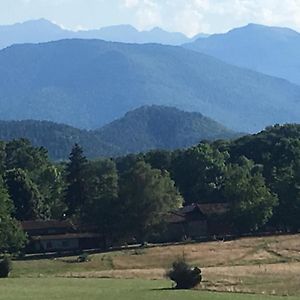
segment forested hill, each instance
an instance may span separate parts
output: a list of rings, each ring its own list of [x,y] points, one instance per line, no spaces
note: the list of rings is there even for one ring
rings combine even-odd
[[[145,105],[166,105],[189,111],[197,111],[236,131],[255,132],[275,123],[283,123],[298,122],[300,113],[300,87],[285,81],[229,65],[209,56],[179,47],[150,44],[138,45],[107,42],[98,40],[78,40],[74,39],[40,44],[15,45],[0,51],[0,120],[22,120],[26,119],[45,120],[62,123],[81,128],[96,129],[120,117],[129,111]]]
[[[34,146],[42,146],[47,149],[51,158],[57,160],[63,160],[67,159],[73,145],[76,143],[80,144],[84,149],[88,157],[107,156],[113,156],[121,152],[113,146],[106,143],[98,138],[98,136],[92,131],[82,130],[63,124],[58,124],[53,122],[45,121],[26,120],[24,121],[0,121],[0,140],[8,141],[15,139],[24,138],[30,140]]]
[[[185,112],[175,108],[170,107],[158,106],[144,106],[128,113],[122,118],[111,123],[96,131],[97,135],[101,137],[102,140],[114,145],[128,153],[133,153],[142,151],[146,151],[150,149],[175,149],[188,147],[197,143],[202,140],[228,139],[239,136],[238,134],[228,129],[220,124],[209,118],[204,116],[200,113],[195,113]]]
[[[0,140],[8,140],[20,138],[24,138],[28,139],[36,146],[42,146],[48,149],[51,158],[58,160],[67,158],[73,145],[77,143],[83,147],[87,156],[93,158],[104,156],[113,156],[150,150],[151,149],[173,149],[187,147],[196,144],[202,140],[213,140],[219,138],[234,138],[237,134],[227,129],[223,126],[199,113],[194,113],[184,112],[177,109],[169,107],[152,106],[150,107],[143,107],[128,113],[122,118],[113,122],[98,130],[92,131],[78,129],[67,125],[44,121],[0,121]]]

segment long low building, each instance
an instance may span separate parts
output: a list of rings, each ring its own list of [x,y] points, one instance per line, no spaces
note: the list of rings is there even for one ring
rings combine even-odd
[[[53,252],[72,251],[92,249],[98,249],[102,247],[103,243],[102,236],[92,231],[87,231],[87,229],[80,228],[80,226],[76,225],[69,221],[49,220],[45,221],[41,219],[36,221],[24,221],[20,224],[28,237],[29,242],[26,248],[26,253],[40,253]]]
[[[26,248],[26,253],[43,253],[86,250],[91,249],[104,249],[107,245],[105,238],[98,233],[96,228],[86,227],[74,224],[68,220],[59,221],[59,220],[38,220],[34,221],[23,221],[21,224],[28,237],[29,242]],[[186,239],[200,239],[215,236],[220,236],[229,234],[231,229],[223,218],[226,214],[229,208],[228,204],[224,203],[210,203],[208,204],[194,204],[183,207],[178,210],[170,212],[165,218],[166,224],[165,230],[158,232],[158,237],[157,242],[177,242]]]
[[[178,210],[170,212],[166,218],[166,231],[164,235],[164,239],[170,241],[179,241],[190,238],[192,239],[205,238],[212,236],[220,236],[228,234],[232,231],[231,227],[229,226],[224,217],[229,209],[229,205],[226,203],[207,203],[203,204],[193,204],[183,207]]]

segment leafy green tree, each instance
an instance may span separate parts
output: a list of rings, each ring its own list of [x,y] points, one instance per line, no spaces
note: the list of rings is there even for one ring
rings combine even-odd
[[[142,154],[130,154],[123,157],[119,157],[115,159],[117,169],[119,174],[121,174],[127,172],[128,170],[129,169],[138,162],[140,161],[144,161],[144,155]]]
[[[31,182],[30,185],[33,185],[35,189],[40,195],[41,200],[42,198],[44,209],[45,217],[57,217],[52,215],[52,210],[58,210],[53,207],[55,206],[59,200],[61,204],[61,195],[57,195],[61,192],[61,187],[58,183],[58,179],[62,179],[61,176],[57,176],[58,173],[55,166],[49,161],[46,149],[32,146],[28,140],[24,139],[14,140],[6,144],[5,151],[5,164],[6,170],[20,169],[24,171]],[[60,180],[60,184],[64,181]]]
[[[43,168],[40,172],[39,176],[36,180],[37,185],[41,194],[43,195],[44,201],[44,205],[47,209],[50,218],[55,219],[61,219],[63,215],[67,212],[67,208],[64,199],[64,195],[65,185],[63,175],[63,167],[60,165],[49,164]]]
[[[41,148],[33,147],[29,140],[23,139],[19,140],[14,140],[7,143],[5,148],[6,154],[5,162],[6,166],[6,170],[14,169],[18,168],[24,170],[29,174],[41,169],[44,165],[48,163],[48,157],[46,148],[40,147]]]
[[[274,212],[274,216],[272,224],[282,229],[296,231],[300,228],[300,217],[299,219],[300,211],[300,161],[292,163],[288,166],[281,168],[274,168],[273,173],[273,179],[271,184],[272,188],[278,195],[280,201]]]
[[[0,141],[0,174],[3,174],[5,170],[5,160],[6,156],[5,149],[5,142]]]
[[[226,163],[228,156],[228,152],[222,153],[212,147],[206,143],[204,143],[184,151],[179,152],[174,160],[172,173],[172,177],[176,183],[187,204],[202,202],[208,202],[216,200],[220,201],[221,195],[220,190],[222,186]]]
[[[119,234],[119,216],[120,208],[118,196],[118,175],[115,163],[110,160],[99,160],[89,162],[87,169],[88,178],[86,191],[87,195],[87,200],[82,210],[82,218],[85,223],[97,226],[99,232],[102,234],[105,245],[106,246],[108,242],[118,238]]]
[[[145,154],[145,162],[150,164],[152,167],[153,168],[157,169],[170,171],[171,170],[172,162],[173,157],[172,152],[165,150],[154,150]]]
[[[21,169],[13,169],[6,172],[5,177],[6,182],[8,189],[9,194],[14,204],[15,208],[15,217],[19,220],[30,220],[41,219],[46,218],[48,214],[47,209],[44,205],[44,200],[37,187],[31,180],[25,171]]]
[[[68,209],[68,214],[71,215],[80,213],[81,208],[87,201],[88,196],[86,192],[87,188],[87,164],[88,162],[85,156],[84,156],[82,148],[77,144],[75,144],[70,154],[69,161],[66,167],[66,185],[65,199]]]
[[[166,213],[181,206],[183,203],[183,199],[177,190],[173,181],[171,180],[168,172],[155,169],[152,169],[150,165],[143,162],[137,162],[130,170],[122,175],[120,181],[120,191],[119,195],[122,207],[123,217],[122,221],[123,227],[129,235],[137,237],[141,242],[151,233],[153,228],[162,223],[165,217]]]
[[[296,124],[287,124],[282,126],[278,125],[272,126],[257,134],[246,136],[230,143],[229,150],[231,156],[234,161],[238,160],[239,156],[243,155],[252,160],[257,164],[263,165],[263,174],[266,180],[266,184],[272,192],[278,195],[279,200],[279,204],[274,210],[274,214],[271,221],[272,226],[276,228],[290,230],[298,230],[300,226],[299,216],[300,210],[299,188],[300,184],[299,172],[300,158],[300,125]]]
[[[261,167],[255,166],[253,162],[244,157],[240,159],[240,164],[232,164],[228,166],[224,186],[224,191],[225,197],[231,204],[230,218],[233,220],[234,228],[240,232],[256,231],[266,224],[272,216],[274,207],[278,204],[278,200],[276,196],[270,192],[269,188],[266,186],[264,178],[261,173]]]
[[[17,221],[12,217],[13,211],[13,204],[9,197],[8,193],[3,183],[2,177],[0,179],[0,253],[9,252],[16,252],[20,250],[24,246],[26,239],[23,231]]]

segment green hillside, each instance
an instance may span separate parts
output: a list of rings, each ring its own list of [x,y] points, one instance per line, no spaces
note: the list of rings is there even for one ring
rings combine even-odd
[[[221,138],[226,139],[238,136],[239,135],[209,118],[206,117],[199,113],[195,113],[185,112],[175,108],[160,106],[145,106],[128,113],[122,118],[107,125],[97,131],[97,136],[108,143],[115,145],[126,153],[131,153],[150,150],[151,149],[175,149],[188,147],[198,143],[202,140],[213,140]]]
[[[0,140],[8,140],[22,138],[28,139],[36,146],[43,146],[48,149],[51,158],[58,160],[67,158],[73,145],[77,143],[83,146],[87,156],[93,158],[103,156],[113,156],[150,150],[151,149],[173,149],[187,147],[195,144],[204,139],[211,140],[219,138],[231,138],[237,135],[218,123],[198,113],[190,113],[181,111],[175,108],[155,106],[144,107],[128,113],[122,118],[111,123],[98,130],[92,131],[78,129],[67,125],[44,121],[0,121]]]

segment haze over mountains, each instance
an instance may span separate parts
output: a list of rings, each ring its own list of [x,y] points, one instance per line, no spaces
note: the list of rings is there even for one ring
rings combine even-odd
[[[188,147],[196,144],[203,140],[230,139],[241,135],[228,129],[216,122],[198,113],[192,113],[181,111],[175,108],[159,106],[142,107],[128,113],[123,117],[97,130],[92,131],[82,130],[62,124],[44,121],[0,121],[0,140],[9,140],[21,138],[27,138],[36,146],[43,146],[48,149],[51,158],[58,160],[67,158],[74,143],[78,143],[83,146],[85,152],[88,157],[93,158],[104,156],[108,157],[151,150],[152,149],[175,149]]]
[[[237,66],[244,67],[273,76],[280,77],[300,85],[300,33],[287,28],[270,27],[254,24],[250,24],[241,28],[234,29],[224,34],[216,34],[204,39],[199,39],[192,43],[186,44],[185,47],[213,56],[226,62]]]
[[[81,128],[98,128],[123,115],[127,112],[140,106],[154,104],[172,106],[189,111],[199,112],[238,132],[253,132],[275,123],[298,122],[300,113],[300,87],[286,81],[229,65],[209,56],[179,47],[150,44],[141,45],[106,42],[98,40],[64,40],[42,44],[15,45],[0,51],[0,119],[9,120],[35,119],[53,121]]]
[[[149,31],[139,31],[130,25],[119,25],[106,27],[99,29],[82,31],[73,31],[64,29],[57,25],[45,19],[38,20],[33,20],[22,23],[18,23],[13,25],[0,26],[0,49],[14,44],[31,43],[37,43],[53,41],[64,39],[78,38],[85,39],[100,39],[108,41],[112,41],[130,43],[156,43],[174,45],[180,45],[194,40],[200,37],[205,37],[208,35],[202,34],[197,35],[194,39],[190,39],[182,33],[177,33],[169,32],[157,27]]]

